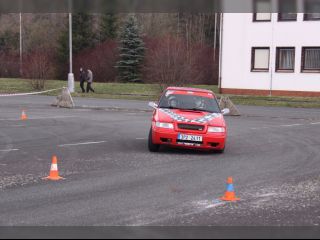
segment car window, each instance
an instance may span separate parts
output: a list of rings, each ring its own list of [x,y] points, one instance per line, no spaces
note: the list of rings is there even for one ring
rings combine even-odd
[[[162,108],[181,109],[199,111],[203,111],[213,113],[221,113],[217,100],[214,98],[205,97],[193,95],[189,95],[185,94],[186,95],[178,94],[166,94],[168,93],[164,94],[160,100],[159,107]]]

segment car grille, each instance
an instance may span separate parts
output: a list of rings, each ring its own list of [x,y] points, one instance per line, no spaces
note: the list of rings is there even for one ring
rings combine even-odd
[[[201,125],[197,125],[185,124],[178,124],[178,128],[180,129],[189,130],[199,131],[203,131],[205,127]]]

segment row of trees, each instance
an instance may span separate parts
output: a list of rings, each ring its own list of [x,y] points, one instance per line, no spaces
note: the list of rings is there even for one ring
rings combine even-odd
[[[130,82],[156,82],[173,84],[196,83],[215,84],[217,80],[217,59],[214,55],[214,38],[216,31],[214,14],[119,14],[91,15],[84,13],[73,14],[73,40],[74,64],[76,69],[83,67],[92,69],[95,75],[95,80],[103,82],[113,81]],[[67,16],[55,14],[48,16],[36,15],[24,16],[24,25],[33,26],[24,30],[24,34],[29,33],[24,39],[23,77],[34,78],[57,78],[64,79],[68,70],[68,52],[69,54]],[[0,76],[13,76],[17,69],[13,68],[12,72],[8,71],[10,63],[17,62],[19,35],[14,31],[8,33],[8,29],[1,29],[4,25],[0,24]],[[2,73],[1,69],[8,69]],[[0,18],[0,22],[4,19]]]

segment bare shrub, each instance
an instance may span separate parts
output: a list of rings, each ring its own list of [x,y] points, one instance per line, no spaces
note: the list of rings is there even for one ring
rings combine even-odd
[[[87,49],[83,51],[76,55],[74,61],[75,73],[76,79],[79,79],[79,70],[82,66],[85,69],[89,69],[93,71],[94,77],[94,81],[99,82],[115,82],[117,75],[117,71],[115,68],[116,63],[118,59],[118,53],[117,42],[112,40],[104,42],[98,45],[92,49]]]
[[[45,49],[38,49],[24,56],[23,73],[23,77],[31,80],[30,82],[34,90],[43,90],[45,87],[45,83],[49,78],[49,77],[53,75],[54,71],[53,67],[54,65],[53,55],[49,50]]]
[[[213,57],[213,50],[212,48],[201,43],[197,44],[195,43],[191,45],[182,39],[169,36],[156,39],[146,39],[147,50],[146,55],[146,59],[144,71],[144,82],[159,83],[162,89],[169,85],[182,86],[190,84],[215,84],[216,75]]]

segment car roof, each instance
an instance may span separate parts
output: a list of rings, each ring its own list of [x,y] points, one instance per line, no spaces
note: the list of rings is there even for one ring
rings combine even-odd
[[[204,89],[193,88],[179,87],[169,87],[165,90],[169,91],[167,90],[174,91],[184,91],[188,92],[189,91],[201,93],[209,93],[214,95],[215,97],[215,95],[212,91]]]

